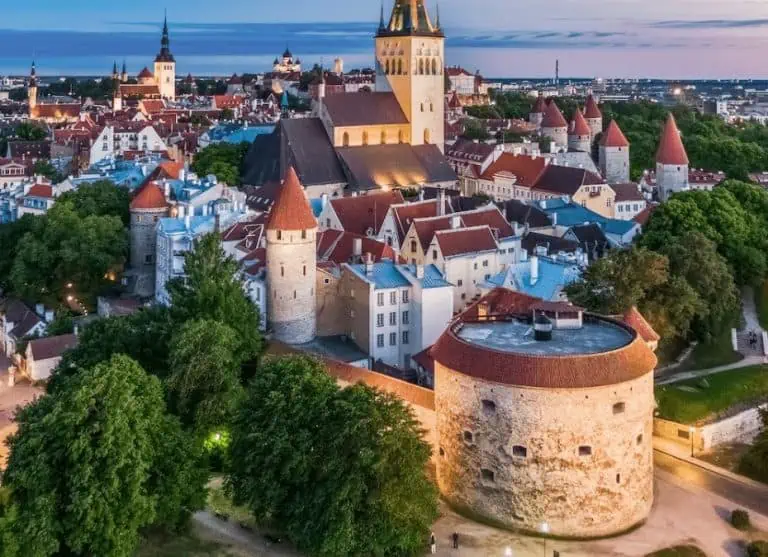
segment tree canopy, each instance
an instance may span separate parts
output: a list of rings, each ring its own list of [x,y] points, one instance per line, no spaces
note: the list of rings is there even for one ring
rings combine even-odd
[[[215,175],[218,180],[232,186],[239,185],[244,161],[251,144],[245,143],[236,144],[222,143],[217,143],[200,150],[195,156],[192,168],[199,176]]]
[[[397,398],[360,385],[341,390],[317,361],[304,357],[291,357],[267,362],[253,379],[233,422],[230,457],[231,474],[228,481],[237,502],[247,505],[258,520],[269,520],[279,525],[299,548],[318,556],[414,555],[421,551],[431,525],[437,516],[436,489],[424,474],[430,451],[410,410]]]

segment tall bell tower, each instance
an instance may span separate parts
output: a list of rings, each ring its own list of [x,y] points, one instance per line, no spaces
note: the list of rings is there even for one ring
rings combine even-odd
[[[378,32],[375,38],[377,78],[376,76],[376,92],[393,91],[410,124],[410,136],[407,141],[413,145],[434,144],[444,151],[444,69],[445,37],[440,26],[439,12],[433,24],[425,4],[425,0],[395,0],[389,21],[385,21],[383,5]]]
[[[164,21],[161,43],[161,49],[155,60],[154,67],[154,75],[156,83],[160,91],[161,96],[165,99],[173,101],[176,97],[175,81],[176,79],[176,66],[175,59],[170,50],[169,33],[166,14]]]

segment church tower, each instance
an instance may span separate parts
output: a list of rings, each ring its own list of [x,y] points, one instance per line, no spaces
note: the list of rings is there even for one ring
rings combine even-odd
[[[270,212],[266,227],[267,320],[269,329],[277,341],[293,345],[304,344],[314,340],[316,332],[316,240],[318,225],[294,167],[290,167]]]
[[[120,82],[123,83],[127,83],[128,81],[128,77],[126,61],[124,59],[122,66],[122,71],[120,77]]]
[[[162,98],[173,101],[176,97],[175,81],[176,79],[176,65],[175,60],[170,51],[170,46],[168,26],[166,15],[164,22],[161,43],[161,49],[155,60],[154,69],[154,77]]]
[[[407,141],[412,145],[435,144],[444,152],[444,67],[445,63],[444,48],[445,38],[439,23],[439,14],[434,24],[430,19],[424,0],[395,0],[389,22],[385,21],[383,7],[378,31],[375,39],[377,76],[376,92],[393,92],[410,124],[410,137]]]
[[[36,75],[36,68],[34,60],[31,67],[29,82],[28,85],[28,97],[29,117],[34,119],[35,110],[37,106],[38,94],[38,87]]]

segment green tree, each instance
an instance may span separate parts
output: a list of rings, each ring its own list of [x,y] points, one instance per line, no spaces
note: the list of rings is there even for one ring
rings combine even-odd
[[[57,202],[71,203],[74,210],[82,219],[91,216],[118,216],[126,227],[130,224],[129,210],[131,195],[127,187],[123,186],[118,186],[109,180],[100,180],[95,182],[82,184],[75,190],[62,194]]]
[[[209,174],[215,175],[218,181],[218,182],[230,185],[238,184],[240,179],[238,168],[231,164],[220,161],[216,161],[209,167]]]
[[[24,556],[41,557],[57,554],[116,556],[131,556],[139,540],[139,529],[155,520],[155,495],[147,490],[164,421],[162,387],[157,379],[147,375],[138,364],[124,356],[117,356],[73,378],[67,389],[55,395],[46,395],[21,410],[18,416],[19,430],[9,441],[10,455],[2,483],[11,490],[17,516],[11,528]]]
[[[230,180],[220,179],[230,185],[239,185],[244,160],[250,145],[249,143],[233,144],[223,143],[219,143],[208,146],[197,153],[191,168],[199,175],[204,176],[212,174],[217,175],[216,170],[225,172],[228,179]],[[233,168],[237,178],[232,179],[231,173]]]
[[[0,225],[0,288],[8,291],[11,287],[10,275],[16,257],[19,251],[21,240],[27,233],[32,232],[43,218],[27,214],[15,221]]]
[[[46,130],[38,125],[27,122],[23,122],[16,127],[15,134],[18,139],[26,141],[37,141],[44,140],[47,136]]]
[[[39,159],[41,160],[36,161],[33,167],[33,171],[35,175],[42,176],[49,179],[55,184],[61,182],[64,178],[62,174],[47,160]]]
[[[234,420],[230,447],[231,471],[228,483],[238,503],[246,504],[258,520],[278,523],[299,547],[315,556],[416,555],[422,550],[430,526],[437,516],[436,490],[424,472],[431,453],[410,410],[397,398],[360,385],[341,390],[318,362],[304,357],[292,357],[267,362],[253,380]]]
[[[464,129],[462,136],[468,139],[483,141],[490,139],[490,134],[482,122],[475,120],[465,120]]]
[[[225,253],[218,234],[208,234],[196,240],[194,248],[185,254],[185,278],[169,280],[168,289],[171,300],[171,314],[175,323],[184,323],[191,320],[207,319],[217,321],[230,327],[236,332],[237,342],[236,359],[242,362],[259,358],[264,349],[264,340],[260,330],[260,317],[258,309],[247,297],[243,289],[237,262]]]
[[[61,308],[56,312],[54,320],[46,326],[46,336],[57,336],[74,333],[74,322],[72,313],[69,310]]]
[[[207,320],[192,320],[185,323],[172,339],[170,347],[170,373],[167,384],[178,412],[184,422],[203,434],[227,424],[242,392],[240,378],[242,362],[238,353],[240,345],[236,332],[230,327],[217,321]]]

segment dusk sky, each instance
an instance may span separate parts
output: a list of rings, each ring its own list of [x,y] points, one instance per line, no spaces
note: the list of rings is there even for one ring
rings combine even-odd
[[[555,58],[560,60],[563,75],[585,77],[745,77],[768,78],[768,63],[764,63],[768,44],[768,0],[536,0],[441,0],[441,20],[448,36],[447,64],[459,64],[490,77],[546,76],[553,72]],[[262,0],[228,0],[225,4],[209,0],[165,0],[171,26],[172,47],[179,63],[179,72],[227,74],[236,71],[263,71],[286,44],[307,63],[342,56],[349,67],[372,64],[372,34],[378,19],[378,0],[296,0],[281,2]],[[65,72],[78,73],[101,72],[109,60],[128,58],[130,71],[138,71],[137,64],[148,64],[157,49],[163,4],[153,0],[134,0],[129,3],[112,3],[101,0],[35,0],[31,2],[9,2],[0,11],[0,73],[23,71],[32,55],[37,58],[42,73]],[[428,0],[429,9],[434,13],[436,2]]]

